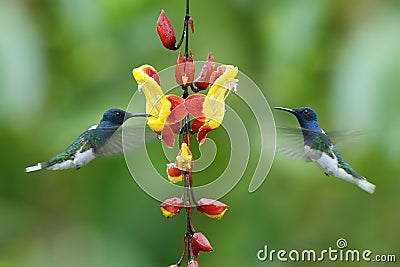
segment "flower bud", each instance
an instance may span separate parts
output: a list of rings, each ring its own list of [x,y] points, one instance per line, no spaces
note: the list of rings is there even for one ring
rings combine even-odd
[[[156,28],[156,29],[161,41],[165,47],[171,50],[175,50],[176,37],[172,26],[167,16],[164,11],[165,10],[162,10],[157,21]]]
[[[211,53],[210,53],[207,58],[198,77],[195,82],[197,89],[201,90],[205,90],[208,86],[210,82],[210,78],[212,74],[216,71],[216,65],[213,57]]]
[[[208,252],[213,251],[213,249],[210,244],[207,238],[200,232],[197,232],[193,235],[192,240],[192,245],[202,251]]]
[[[198,262],[195,260],[190,260],[187,266],[188,267],[199,267],[200,266]]]
[[[160,209],[164,216],[167,218],[171,217],[180,213],[180,211],[183,207],[184,203],[182,199],[180,198],[175,197],[166,200],[160,205]]]
[[[227,211],[228,206],[225,204],[216,200],[204,198],[201,198],[198,202],[197,210],[204,214],[205,215],[211,218],[221,219],[226,211]]]
[[[181,170],[179,170],[176,163],[170,163],[168,164],[167,165],[167,170],[168,178],[171,183],[176,183],[182,181],[182,175]]]
[[[188,57],[189,58],[183,58],[181,52],[179,52],[178,57],[176,63],[176,67],[175,74],[176,82],[181,86],[188,86],[192,84],[194,79],[194,74],[195,70],[192,53],[191,51]]]

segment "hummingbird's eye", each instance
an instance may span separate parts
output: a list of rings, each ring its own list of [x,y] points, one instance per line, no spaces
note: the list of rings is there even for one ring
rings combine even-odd
[[[308,114],[309,113],[308,109],[306,109],[302,112],[305,114]]]
[[[120,112],[116,112],[115,115],[116,117],[120,117],[121,115],[121,113]]]

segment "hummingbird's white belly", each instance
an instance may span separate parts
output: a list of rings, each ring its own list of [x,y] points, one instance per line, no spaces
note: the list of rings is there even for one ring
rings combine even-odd
[[[51,170],[62,170],[66,169],[73,168],[75,167],[73,161],[74,160],[66,160],[66,161],[59,163],[57,163],[53,165],[47,167],[46,169]]]
[[[328,155],[326,153],[322,153],[321,157],[317,160],[313,160],[323,171],[329,175],[333,175],[336,176],[338,172],[338,163],[336,158],[332,158]]]
[[[96,157],[94,153],[92,148],[84,152],[77,151],[76,155],[75,155],[73,163],[75,168],[79,168],[93,160]]]
[[[304,146],[305,152],[306,154],[311,160],[313,162],[323,170],[326,174],[330,175],[337,176],[338,172],[338,162],[336,157],[334,155],[334,159],[327,154],[321,151],[313,149],[308,146]]]

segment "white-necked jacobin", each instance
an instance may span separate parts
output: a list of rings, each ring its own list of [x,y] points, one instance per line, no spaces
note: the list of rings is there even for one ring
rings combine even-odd
[[[355,184],[367,192],[371,194],[375,191],[375,185],[367,181],[367,179],[358,174],[344,159],[338,151],[336,147],[324,131],[320,127],[318,124],[316,111],[308,107],[304,107],[292,109],[280,107],[275,107],[275,109],[289,112],[295,115],[300,125],[302,131],[304,142],[304,151],[307,160],[313,162],[321,168],[327,176],[334,176],[346,180]]]
[[[122,152],[122,143],[121,138],[111,138],[127,119],[134,117],[149,117],[149,114],[135,114],[124,111],[120,109],[113,108],[106,111],[103,115],[98,125],[94,125],[77,137],[75,141],[62,152],[53,157],[47,161],[39,163],[37,165],[25,168],[25,172],[30,172],[43,169],[52,170],[61,170],[70,168],[74,168],[78,169],[89,162],[98,157],[105,156],[117,153]]]

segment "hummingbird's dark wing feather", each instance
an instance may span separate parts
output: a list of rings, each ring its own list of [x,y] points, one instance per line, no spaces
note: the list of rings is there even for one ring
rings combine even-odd
[[[108,139],[104,144],[104,145],[97,148],[95,150],[96,155],[101,156],[108,156],[120,153],[124,150],[131,150],[143,146],[148,142],[153,141],[157,139],[155,134],[148,129],[141,126],[129,126],[125,127],[120,127],[116,130],[111,128],[110,131],[114,131]],[[104,128],[101,130],[104,131]]]

